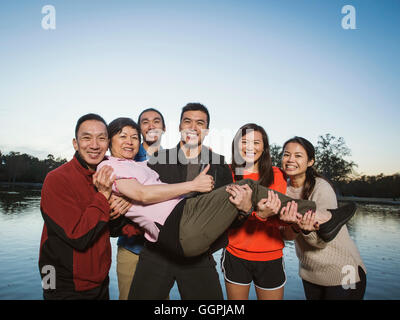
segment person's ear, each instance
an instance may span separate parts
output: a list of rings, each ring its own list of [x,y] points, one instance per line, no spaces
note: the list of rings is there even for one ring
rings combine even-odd
[[[312,159],[309,161],[308,162],[307,166],[310,167],[312,167],[314,165],[315,161],[316,160]]]
[[[78,151],[78,143],[76,139],[77,138],[73,138],[73,142],[72,140],[73,144],[73,146],[75,151]]]

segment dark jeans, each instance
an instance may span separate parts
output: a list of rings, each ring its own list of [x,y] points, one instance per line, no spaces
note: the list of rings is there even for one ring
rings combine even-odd
[[[183,300],[223,300],[223,294],[218,275],[215,262],[212,255],[206,254],[192,258],[186,258],[169,255],[156,244],[152,244],[147,241],[144,248],[141,252],[128,297],[129,300],[159,300],[166,299],[176,280],[179,292]]]
[[[303,279],[303,285],[307,301],[308,300],[362,300],[364,296],[366,287],[366,275],[363,269],[359,265],[358,269],[360,281],[355,284],[357,288],[353,289],[345,289],[341,286],[322,286],[311,283]]]
[[[103,283],[100,286],[90,290],[85,291],[63,290],[43,290],[43,296],[44,300],[109,300],[109,277],[107,276]]]

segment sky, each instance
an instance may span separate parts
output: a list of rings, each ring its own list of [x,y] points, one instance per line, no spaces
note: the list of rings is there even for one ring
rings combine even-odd
[[[204,143],[230,160],[230,146],[235,133],[245,123],[254,122],[264,127],[271,143],[280,145],[295,135],[304,137],[316,145],[319,135],[331,134],[336,137],[343,137],[352,155],[346,159],[356,162],[358,174],[373,175],[383,173],[388,175],[400,172],[400,125],[400,84],[400,0],[346,0],[216,1],[137,1],[19,0],[0,1],[0,151],[6,153],[13,151],[25,152],[43,159],[49,154],[70,159],[74,152],[72,145],[75,123],[81,115],[91,112],[101,114],[108,123],[118,117],[132,117],[135,121],[143,108],[153,107],[161,111],[165,117],[167,130],[163,138],[163,147],[174,147],[179,140],[178,126],[181,108],[189,102],[199,102],[207,106],[210,112],[210,132]],[[356,29],[343,29],[342,20],[350,17],[348,11],[342,12],[344,5],[353,5]],[[47,24],[48,11],[41,11],[47,4],[55,8],[55,29],[42,28],[42,19]]]

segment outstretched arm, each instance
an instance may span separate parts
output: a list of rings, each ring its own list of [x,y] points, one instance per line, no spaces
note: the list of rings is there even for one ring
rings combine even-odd
[[[135,179],[120,179],[115,182],[118,192],[133,200],[137,201],[144,204],[150,204],[164,201],[175,198],[193,191],[200,192],[208,192],[212,190],[214,185],[213,178],[209,175],[206,174],[209,168],[209,164],[194,180],[175,184],[144,185],[140,183]]]

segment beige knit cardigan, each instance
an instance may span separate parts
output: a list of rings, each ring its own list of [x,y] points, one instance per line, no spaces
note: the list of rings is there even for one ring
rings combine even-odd
[[[354,242],[349,235],[346,225],[344,225],[335,238],[331,242],[326,243],[318,236],[316,232],[312,232],[307,235],[300,232],[295,240],[296,253],[299,260],[299,276],[303,279],[312,283],[324,286],[348,285],[360,281],[358,270],[359,265],[366,274],[366,269],[364,265],[359,252]],[[308,199],[315,202],[319,210],[333,209],[337,208],[337,199],[334,190],[326,180],[320,178],[316,178],[316,183],[313,192]],[[287,195],[293,198],[297,199],[301,198],[302,187],[298,188],[294,188],[288,184]]]

